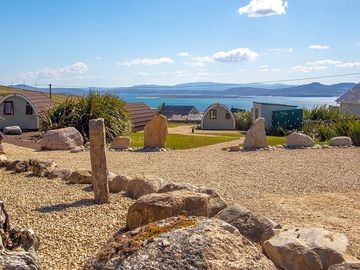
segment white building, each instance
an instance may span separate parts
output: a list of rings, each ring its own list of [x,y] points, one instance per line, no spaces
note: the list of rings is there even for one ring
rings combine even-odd
[[[262,117],[265,119],[265,128],[269,130],[272,126],[272,119],[273,111],[286,110],[290,110],[297,109],[297,106],[296,106],[281,104],[265,103],[259,102],[253,102],[253,110],[252,108],[253,121],[254,123],[257,118]]]
[[[340,104],[340,106],[341,112],[345,113],[354,114],[360,116],[360,84],[359,84],[347,92],[336,100],[336,102]]]

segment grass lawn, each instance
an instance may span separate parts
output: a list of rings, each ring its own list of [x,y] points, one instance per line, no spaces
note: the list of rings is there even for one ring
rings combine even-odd
[[[179,150],[195,148],[225,142],[235,140],[238,138],[236,137],[216,136],[212,137],[204,136],[196,136],[176,134],[168,134],[166,145],[167,148],[173,148]],[[144,132],[139,132],[135,133],[132,133],[130,137],[132,141],[131,147],[143,147],[144,136]]]
[[[234,138],[238,138],[245,137],[245,135],[244,134],[236,133],[197,133],[198,134],[210,135],[214,136],[227,137]],[[196,130],[195,132],[196,134]]]

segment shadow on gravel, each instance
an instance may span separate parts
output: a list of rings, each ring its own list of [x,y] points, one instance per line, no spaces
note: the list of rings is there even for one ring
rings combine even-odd
[[[56,205],[43,207],[34,209],[33,211],[38,211],[36,212],[44,213],[59,212],[65,210],[69,208],[79,207],[86,206],[91,206],[95,204],[93,199],[83,199],[72,203],[64,204],[58,204]]]

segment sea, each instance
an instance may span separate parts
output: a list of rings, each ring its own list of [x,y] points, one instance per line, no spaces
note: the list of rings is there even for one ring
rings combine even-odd
[[[186,97],[176,96],[167,97],[167,96],[162,97],[161,95],[145,95],[123,94],[118,95],[124,100],[128,102],[143,102],[153,109],[157,108],[160,104],[164,103],[167,105],[179,105],[194,106],[200,111],[205,111],[212,103],[221,103],[230,108],[235,108],[247,110],[251,110],[253,102],[259,102],[292,105],[298,106],[300,108],[312,108],[321,105],[337,105],[335,100],[339,97],[295,97],[261,96],[237,97],[200,97],[196,96],[192,97],[188,95]]]

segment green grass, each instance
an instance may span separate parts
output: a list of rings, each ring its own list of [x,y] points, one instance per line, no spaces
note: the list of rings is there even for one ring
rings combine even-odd
[[[226,142],[238,139],[236,138],[221,136],[207,137],[209,136],[194,136],[190,135],[172,134],[168,134],[166,143],[166,147],[178,150],[190,149],[195,148]],[[144,132],[138,132],[136,133],[132,133],[130,137],[132,141],[131,147],[143,147],[144,137]]]
[[[199,134],[210,135],[219,137],[223,137],[238,138],[245,137],[245,135],[244,134],[236,133],[196,133]]]
[[[271,146],[282,145],[286,144],[286,137],[269,136],[267,136],[268,145]],[[241,147],[244,144],[240,144]]]

